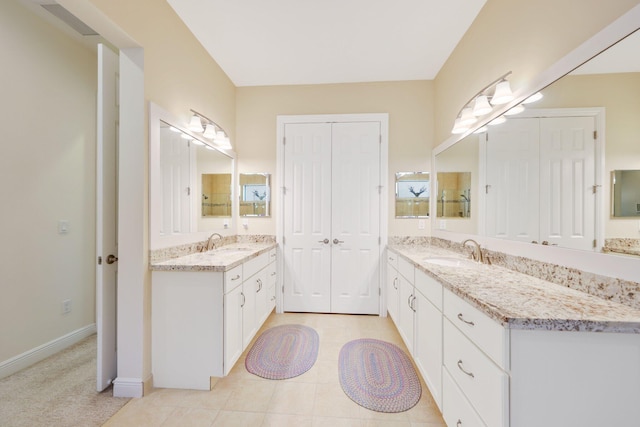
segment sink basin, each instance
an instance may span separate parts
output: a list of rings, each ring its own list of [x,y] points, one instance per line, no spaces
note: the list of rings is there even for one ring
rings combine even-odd
[[[423,259],[424,262],[431,264],[442,266],[457,268],[476,268],[480,266],[478,262],[468,259],[459,258],[451,257],[433,257]]]

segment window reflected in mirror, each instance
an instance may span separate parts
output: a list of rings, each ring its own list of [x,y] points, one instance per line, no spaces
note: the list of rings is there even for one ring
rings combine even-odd
[[[450,218],[471,218],[471,172],[439,172],[437,175],[437,217]]]
[[[239,174],[240,190],[239,196],[240,198],[240,216],[253,216],[266,217],[270,216],[270,174],[264,173],[256,173],[252,174]]]
[[[612,217],[640,217],[640,170],[616,170],[612,172]]]
[[[396,174],[396,191],[395,214],[396,218],[423,218],[429,216],[430,184],[429,172],[400,172]]]

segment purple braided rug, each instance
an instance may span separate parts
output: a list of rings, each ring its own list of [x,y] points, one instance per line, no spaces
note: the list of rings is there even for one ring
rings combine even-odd
[[[302,325],[293,324],[277,326],[264,331],[258,338],[246,356],[245,366],[248,371],[258,376],[269,379],[285,379],[299,376],[311,368],[317,359],[319,344],[319,337],[315,329]]]
[[[400,412],[408,410],[417,404],[420,399],[422,391],[420,381],[408,356],[398,347],[390,343],[374,339],[358,339],[347,343],[342,348],[339,355],[339,377],[342,388],[348,397],[365,408],[380,412]]]

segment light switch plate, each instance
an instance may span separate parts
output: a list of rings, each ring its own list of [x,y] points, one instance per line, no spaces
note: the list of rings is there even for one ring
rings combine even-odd
[[[419,221],[418,219],[418,229],[420,230],[424,230],[425,228],[425,221],[424,219],[420,219]]]
[[[67,220],[59,220],[58,223],[58,233],[61,234],[65,234],[69,233],[70,229],[70,222]]]

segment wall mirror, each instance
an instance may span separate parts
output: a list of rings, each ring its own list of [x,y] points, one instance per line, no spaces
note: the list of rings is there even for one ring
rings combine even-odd
[[[429,217],[430,185],[429,172],[399,172],[395,174],[396,180],[395,218],[422,218]]]
[[[176,119],[157,105],[150,103],[149,149],[150,193],[149,221],[150,231],[150,249],[155,249],[203,240],[214,231],[234,231],[229,225],[232,216],[233,182],[235,167],[235,152],[215,148],[212,142],[191,132]]]
[[[640,218],[640,170],[616,170],[611,173],[612,217],[631,217]]]
[[[240,216],[270,217],[270,174],[266,173],[261,173],[245,174],[241,173],[239,176],[239,208]]]
[[[442,218],[471,218],[471,172],[438,172],[437,177],[437,217]]]
[[[442,221],[433,224],[436,229],[531,243],[537,243],[600,252],[607,241],[628,238],[640,240],[637,223],[619,219],[615,204],[622,201],[622,186],[616,187],[618,180],[615,171],[638,169],[640,164],[640,147],[637,137],[640,133],[640,105],[638,99],[640,85],[640,32],[636,31],[542,90],[544,97],[534,104],[528,104],[523,113],[508,116],[506,123],[487,127],[480,133],[472,133],[442,151],[435,150],[435,167],[436,173],[467,169],[472,172],[471,186],[472,206],[469,223]],[[632,211],[640,200],[628,203]],[[637,198],[638,193],[630,189],[627,193]]]

